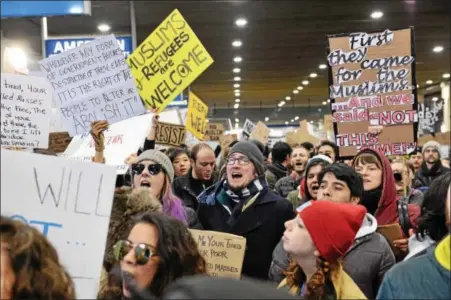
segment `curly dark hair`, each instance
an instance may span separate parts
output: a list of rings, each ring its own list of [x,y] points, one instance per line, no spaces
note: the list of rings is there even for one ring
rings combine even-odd
[[[1,216],[0,233],[1,231],[1,242],[5,243],[11,262],[12,269],[16,277],[15,283],[13,287],[12,296],[15,299],[75,299],[75,292],[73,283],[69,275],[61,264],[59,260],[57,252],[47,239],[36,229],[21,222]]]

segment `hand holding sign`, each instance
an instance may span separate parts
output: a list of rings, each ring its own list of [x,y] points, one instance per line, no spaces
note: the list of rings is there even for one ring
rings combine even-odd
[[[96,152],[100,152],[104,151],[104,131],[108,129],[109,126],[108,121],[93,121],[91,124],[91,129],[90,133],[93,139],[95,144],[95,148]]]

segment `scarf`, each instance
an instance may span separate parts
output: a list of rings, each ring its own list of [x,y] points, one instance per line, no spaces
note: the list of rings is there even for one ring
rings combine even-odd
[[[266,179],[264,174],[262,174],[253,181],[249,183],[246,187],[239,191],[234,190],[232,191],[229,187],[227,181],[228,180],[224,180],[223,185],[224,190],[228,197],[229,198],[236,203],[241,202],[243,201],[241,200],[246,200],[253,196],[254,196],[264,190],[268,187]]]
[[[381,198],[382,192],[382,186],[380,186],[380,187],[373,190],[368,191],[364,191],[360,202],[367,210],[371,215],[375,216],[377,208],[378,208],[379,202]]]
[[[438,160],[432,167],[431,169],[428,169],[426,162],[423,162],[421,166],[421,172],[425,177],[429,177],[431,176],[433,177],[439,174],[438,172],[442,166],[442,164],[440,160]]]

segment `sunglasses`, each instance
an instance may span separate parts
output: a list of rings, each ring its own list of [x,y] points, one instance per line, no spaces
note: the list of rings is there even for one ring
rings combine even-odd
[[[153,252],[152,247],[146,244],[137,244],[135,245],[128,241],[124,240],[119,240],[113,247],[114,258],[118,261],[122,261],[126,255],[130,252],[130,250],[134,249],[134,254],[136,258],[136,263],[139,265],[145,265],[149,261],[152,256],[156,256]]]
[[[142,174],[142,173],[147,166],[147,168],[148,172],[153,176],[159,174],[163,169],[161,164],[152,164],[148,165],[140,164],[132,164],[131,170],[134,175],[138,175]]]

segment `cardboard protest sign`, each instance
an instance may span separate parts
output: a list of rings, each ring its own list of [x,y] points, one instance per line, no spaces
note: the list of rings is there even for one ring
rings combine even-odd
[[[116,178],[115,168],[101,164],[91,164],[77,162],[58,157],[15,151],[1,150],[1,173],[8,176],[1,176],[1,214],[23,222],[35,227],[48,238],[57,251],[59,258],[71,276],[74,283],[77,299],[96,299],[102,267]],[[24,189],[24,183],[29,184]]]
[[[243,129],[243,130],[240,137],[240,141],[245,141],[249,139],[250,135],[254,129],[256,125],[253,123],[248,119],[247,118],[244,124]]]
[[[451,136],[449,131],[442,133],[435,133],[435,136],[430,135],[426,135],[419,137],[418,141],[418,145],[422,146],[427,142],[433,140],[438,142],[439,144],[444,145],[450,145]]]
[[[147,38],[129,57],[127,60],[134,78],[136,85],[143,100],[149,108],[157,108],[157,112],[160,112],[214,62],[209,54],[183,17],[179,11],[175,9]]]
[[[233,141],[237,141],[238,139],[237,135],[235,134],[228,134],[220,136],[219,143],[220,141],[220,147],[223,149],[227,148]]]
[[[265,145],[269,144],[268,143],[269,136],[270,130],[263,122],[259,121],[252,131],[250,135],[250,139],[255,139],[261,142]]]
[[[156,140],[156,144],[173,146],[177,147],[185,143],[185,137],[186,131],[185,126],[161,122],[159,122],[157,127],[155,136]]]
[[[61,153],[65,151],[70,143],[72,139],[69,134],[68,132],[53,132],[49,134],[49,145],[48,149],[56,153]]]
[[[220,140],[220,136],[224,134],[224,128],[223,124],[219,123],[208,123],[206,132],[205,133],[204,137],[204,141],[212,141],[219,142]]]
[[[202,140],[204,136],[207,124],[208,106],[198,97],[192,92],[190,92],[189,97],[188,108],[186,120],[186,129],[194,135],[197,139]]]
[[[128,168],[124,161],[131,154],[137,152],[147,135],[150,125],[152,114],[146,114],[144,115],[121,121],[110,126],[104,133],[104,137],[105,151],[104,149],[105,164],[117,167],[117,174],[125,174]],[[91,162],[92,158],[95,154],[95,144],[90,134],[87,134],[75,136],[62,156],[74,160]]]
[[[197,244],[202,256],[203,256],[207,263],[207,271],[209,275],[216,277],[226,277],[240,279],[245,252],[246,244],[246,239],[243,237],[226,233],[190,229],[191,232]]]
[[[49,134],[52,96],[53,89],[46,79],[42,77],[8,74],[1,73],[1,119],[0,126],[2,147],[37,148],[47,148]]]
[[[41,69],[46,75],[53,87],[56,104],[60,109],[63,121],[66,125],[68,131],[72,136],[88,132],[92,121],[99,120],[106,120],[111,124],[144,113],[144,107],[137,92],[132,76],[121,50],[114,35],[108,35],[71,50],[45,59],[39,62]]]
[[[309,129],[309,125],[307,121],[306,120],[302,120],[301,122],[300,120],[300,128],[293,132],[287,132],[286,135],[286,141],[289,145],[294,146],[303,142],[309,142],[313,144],[313,145],[317,145],[320,143],[320,139],[310,133]]]
[[[417,97],[416,88],[413,28],[392,31],[388,30],[375,33],[352,33],[348,35],[328,36],[328,43],[329,87],[336,142],[339,147],[339,157],[348,158],[355,155],[361,148],[368,148],[379,149],[387,155],[401,155],[409,153],[416,145],[416,131],[418,119],[417,110]],[[369,133],[370,126],[383,126],[383,131],[379,134]]]

